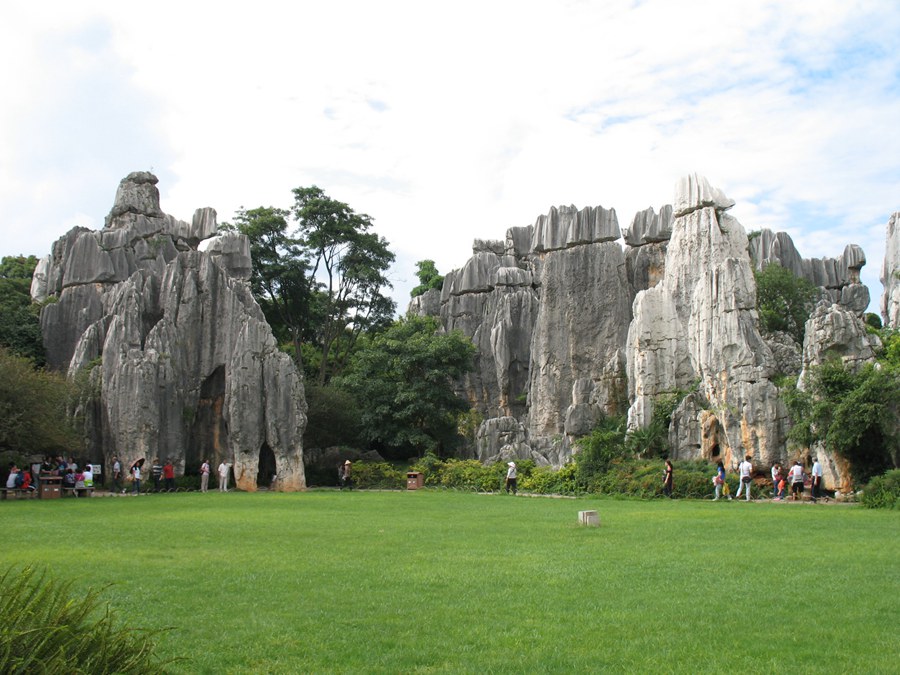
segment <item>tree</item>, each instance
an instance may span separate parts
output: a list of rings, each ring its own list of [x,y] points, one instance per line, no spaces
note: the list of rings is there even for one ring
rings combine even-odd
[[[407,458],[411,453],[422,455],[428,451],[438,453],[455,445],[458,414],[469,410],[468,402],[456,395],[451,382],[472,368],[475,346],[461,332],[439,333],[436,318],[414,316],[398,320],[386,330],[373,336],[366,336],[353,358],[347,372],[337,383],[352,393],[361,404],[362,437],[374,447],[398,458]]]
[[[438,273],[438,271],[433,260],[423,260],[416,263],[417,270],[417,274],[420,284],[412,289],[410,294],[413,298],[419,296],[432,289],[441,289],[443,284],[444,277]]]
[[[39,306],[32,302],[30,292],[32,276],[38,261],[35,256],[6,256],[0,262],[0,344],[16,354],[31,359],[37,367],[45,364],[45,356],[39,318]]]
[[[897,403],[900,399],[900,370],[888,357],[875,364],[869,364],[856,372],[838,361],[828,362],[812,370],[805,392],[790,387],[783,395],[793,423],[788,439],[795,445],[807,448],[818,441],[848,460],[855,482],[864,483],[870,478],[898,465],[900,458],[900,414]]]
[[[321,386],[344,368],[358,338],[363,331],[387,325],[392,320],[395,303],[381,291],[390,285],[385,273],[395,258],[384,239],[368,231],[373,224],[369,216],[355,213],[348,205],[329,198],[318,186],[294,189],[295,205],[291,210],[268,207],[237,211],[234,225],[224,224],[222,228],[240,231],[250,239],[253,268],[251,279],[252,290],[281,343],[289,342],[295,359]]]
[[[814,306],[818,292],[815,286],[805,279],[797,277],[789,270],[776,263],[770,263],[760,272],[755,272],[757,291],[757,306],[762,329],[766,332],[782,331],[788,333],[799,343],[803,343],[806,322]]]
[[[241,209],[236,213],[234,225],[223,224],[224,229],[235,229],[249,237],[252,263],[251,287],[277,337],[283,342],[290,341],[293,347],[294,357],[302,368],[302,343],[314,337],[313,298],[309,277],[308,256],[298,240],[288,233],[288,223],[289,211],[272,207],[261,207],[250,210]]]
[[[30,360],[12,353],[0,346],[0,447],[19,452],[24,455],[64,452],[68,453],[79,450],[82,442],[73,428],[67,412],[68,405],[73,399],[73,385],[61,375],[43,370],[36,370]]]
[[[365,330],[387,324],[395,309],[394,301],[382,294],[382,289],[391,285],[385,274],[395,258],[385,239],[371,232],[372,220],[368,215],[356,213],[346,204],[330,198],[317,186],[294,189],[295,202],[293,213],[297,221],[299,240],[309,256],[311,272],[308,278],[310,291],[319,287],[323,310],[317,336],[322,355],[318,379],[319,385],[324,385],[330,374],[329,369],[340,371],[344,367],[358,337]]]

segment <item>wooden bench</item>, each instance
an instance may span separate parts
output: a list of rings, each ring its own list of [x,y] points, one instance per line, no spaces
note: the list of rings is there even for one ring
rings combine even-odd
[[[9,494],[14,498],[26,498],[24,499],[35,498],[37,495],[37,490],[14,488],[4,488],[0,488],[0,500],[6,500]]]
[[[62,492],[63,496],[69,494],[74,497],[85,496],[91,497],[95,487],[72,488],[74,487],[63,487]]]

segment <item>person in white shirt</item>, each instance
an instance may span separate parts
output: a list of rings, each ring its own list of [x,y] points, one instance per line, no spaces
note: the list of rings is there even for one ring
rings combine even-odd
[[[788,479],[791,485],[792,499],[795,501],[803,498],[802,497],[804,487],[804,470],[801,462],[798,458],[788,473]]]
[[[228,492],[228,486],[229,474],[232,464],[222,461],[218,467],[219,483],[219,491]]]
[[[508,462],[508,469],[505,482],[505,488],[508,495],[511,489],[513,495],[517,495],[517,470],[515,462]]]
[[[752,456],[748,454],[739,466],[740,484],[735,497],[740,498],[743,489],[745,496],[745,500],[750,501],[752,466],[750,460]]]
[[[815,457],[811,472],[811,499],[815,504],[821,495],[821,487],[823,475],[822,467],[819,461],[818,457]]]

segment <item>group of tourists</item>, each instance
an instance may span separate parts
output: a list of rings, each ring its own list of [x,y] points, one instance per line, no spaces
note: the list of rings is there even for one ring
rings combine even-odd
[[[14,461],[9,463],[8,474],[5,485],[7,490],[19,490],[27,492],[36,492],[42,478],[46,477],[61,478],[60,484],[62,488],[72,490],[76,497],[93,489],[94,485],[94,474],[92,465],[86,463],[82,468],[73,457],[65,458],[61,456],[45,456],[41,462],[19,468]]]
[[[157,457],[151,466],[150,475],[154,486],[152,492],[176,492],[175,469],[172,459],[168,458],[163,465]],[[144,473],[145,458],[139,458],[132,463],[128,471],[128,479],[132,484],[131,493],[136,494],[141,494],[141,485]],[[124,477],[121,460],[115,454],[112,458],[112,467],[111,472],[114,492],[125,494],[126,490],[122,483]],[[218,489],[223,492],[227,492],[232,463],[223,460],[218,467]],[[203,459],[200,468],[201,492],[207,492],[211,469],[208,461]]]
[[[822,496],[823,468],[817,457],[813,461],[810,476],[806,474],[803,463],[799,457],[785,474],[781,464],[776,462],[771,469],[773,489],[772,498],[777,501],[784,501],[787,487],[790,486],[792,500],[797,501],[802,500],[806,482],[810,482],[811,492],[811,502],[816,503]],[[750,455],[746,455],[738,467],[740,484],[734,497],[739,498],[743,492],[746,501],[750,501],[753,471]],[[719,500],[722,496],[732,499],[726,479],[726,474],[723,462],[719,461],[712,480],[715,492],[713,501]],[[671,464],[667,459],[666,480],[671,481]],[[666,494],[670,494],[670,485]]]

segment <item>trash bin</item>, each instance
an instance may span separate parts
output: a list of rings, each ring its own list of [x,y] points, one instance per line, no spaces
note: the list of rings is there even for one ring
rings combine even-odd
[[[419,472],[407,472],[407,490],[415,490],[423,487],[424,483],[424,477],[423,473]]]
[[[41,475],[39,480],[40,484],[40,488],[39,497],[43,499],[50,498],[61,498],[61,486],[62,478],[58,476]]]

